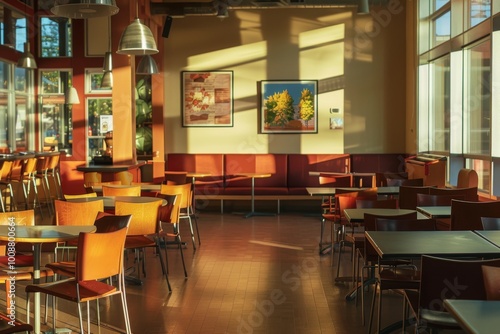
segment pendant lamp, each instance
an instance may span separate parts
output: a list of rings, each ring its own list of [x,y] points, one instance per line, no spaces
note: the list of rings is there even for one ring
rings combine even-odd
[[[143,75],[147,75],[156,74],[159,72],[158,69],[156,62],[150,55],[144,55],[138,65],[136,70],[136,74]]]
[[[136,18],[124,31],[120,39],[117,54],[136,55],[149,55],[158,53],[158,51],[154,37],[150,29],[146,25],[142,24],[138,16],[138,4],[136,1]]]
[[[105,71],[102,78],[100,88],[105,89],[103,88],[109,89],[113,88],[113,75],[112,71]]]
[[[37,65],[35,59],[33,55],[30,51],[30,46],[29,42],[25,42],[24,45],[24,51],[22,55],[19,59],[17,65],[17,66],[21,68],[32,69],[36,69]]]
[[[68,104],[79,104],[80,102],[76,88],[72,86],[67,92],[65,98],[65,103]]]
[[[357,14],[368,14],[370,13],[369,4],[369,0],[359,0],[357,12]]]
[[[54,6],[51,8],[51,12],[56,16],[77,19],[82,19],[106,16],[110,16],[118,13],[119,9],[116,5],[116,0],[55,0]]]

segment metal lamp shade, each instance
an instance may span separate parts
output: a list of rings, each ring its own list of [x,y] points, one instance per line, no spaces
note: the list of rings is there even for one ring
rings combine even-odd
[[[118,13],[119,9],[116,5],[116,0],[56,0],[54,5],[51,9],[51,11],[55,16],[77,19],[83,19],[97,17],[110,16]]]
[[[30,49],[29,44],[28,42],[24,43],[24,51],[21,57],[18,61],[17,66],[21,68],[32,69],[36,69],[37,65],[34,56],[30,53]]]
[[[154,37],[150,29],[145,25],[141,23],[140,19],[136,18],[125,30],[122,35],[119,44],[117,52],[118,54],[137,55],[149,55],[158,53],[158,51]]]
[[[359,0],[357,12],[359,14],[368,14],[370,13],[369,4],[369,0]]]
[[[66,104],[79,104],[80,102],[77,91],[75,87],[71,87],[67,93],[66,96]]]
[[[113,68],[112,63],[112,53],[108,51],[108,52],[105,53],[103,67],[103,71],[106,72],[112,71]]]
[[[145,55],[141,60],[138,65],[136,70],[136,74],[143,75],[148,75],[155,74],[159,73],[157,65],[154,59],[149,55]]]
[[[111,89],[113,86],[113,75],[111,71],[106,71],[103,76],[101,82],[100,88],[107,88]]]

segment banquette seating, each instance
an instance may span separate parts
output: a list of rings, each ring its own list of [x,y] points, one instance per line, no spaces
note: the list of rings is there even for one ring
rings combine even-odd
[[[196,198],[221,199],[238,196],[249,196],[251,192],[251,178],[237,175],[243,173],[270,173],[270,177],[255,179],[255,196],[273,196],[277,198],[304,198],[308,196],[307,187],[321,187],[319,176],[320,172],[340,173],[353,172],[357,173],[380,172],[391,170],[398,170],[403,154],[370,155],[366,158],[361,155],[354,157],[349,154],[259,154],[245,153],[241,154],[173,153],[167,155],[166,172],[176,171],[201,172],[211,175],[196,178]],[[355,161],[360,170],[352,170],[351,161]],[[369,186],[368,180],[362,184]]]

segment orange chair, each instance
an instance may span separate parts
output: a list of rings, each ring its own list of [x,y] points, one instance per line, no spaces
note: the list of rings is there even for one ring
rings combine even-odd
[[[88,305],[89,301],[105,298],[115,295],[119,295],[121,300],[123,314],[125,321],[125,333],[131,333],[128,310],[126,303],[125,288],[123,270],[123,258],[124,244],[127,233],[127,228],[123,228],[117,231],[105,233],[83,233],[79,234],[76,263],[76,278],[41,284],[33,284],[26,286],[27,300],[26,313],[30,314],[30,294],[38,292],[53,296],[53,298],[61,298],[78,304],[80,332],[84,333],[83,318],[80,304],[87,301],[87,332],[90,333],[90,317]],[[100,280],[118,275],[118,286],[110,285]],[[56,314],[54,306],[52,310],[53,320],[53,332],[56,333]]]
[[[179,231],[179,223],[180,211],[181,195],[171,195],[157,194],[157,197],[165,199],[168,203],[159,208],[159,217],[160,229],[158,233],[158,237],[164,241],[165,245],[164,249],[165,251],[165,256],[167,273],[168,275],[168,267],[167,244],[168,238],[173,238],[179,249],[183,266],[185,277],[187,278],[188,274],[186,268],[183,254],[181,237]],[[173,228],[171,233],[163,228],[163,224],[171,224]]]
[[[193,250],[196,250],[195,240],[193,227],[192,222],[192,217],[193,217],[198,235],[198,239],[200,239],[199,235],[199,231],[196,217],[192,209],[192,199],[193,197],[191,184],[172,185],[162,184],[160,188],[160,194],[169,195],[174,195],[181,194],[180,210],[181,210],[179,219],[187,219],[189,224],[191,234],[191,238],[193,243]],[[200,245],[202,243],[199,241]]]
[[[463,168],[459,171],[457,179],[457,188],[465,188],[478,187],[478,175],[476,171],[472,169],[469,169]]]
[[[139,185],[103,185],[102,188],[102,192],[103,196],[140,196],[141,194],[141,186]]]
[[[135,282],[141,284],[140,277],[140,269],[141,263],[143,275],[146,276],[145,265],[145,248],[154,248],[159,256],[162,272],[166,279],[166,281],[170,292],[171,288],[158,240],[159,223],[158,216],[159,209],[163,202],[161,198],[151,198],[151,201],[143,202],[136,202],[121,200],[115,201],[115,215],[131,215],[132,219],[129,227],[125,244],[125,249],[129,249],[134,251],[137,265],[137,279],[134,279]]]

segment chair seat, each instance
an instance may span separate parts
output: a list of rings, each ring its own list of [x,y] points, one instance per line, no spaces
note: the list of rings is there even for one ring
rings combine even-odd
[[[72,278],[64,281],[59,281],[36,285],[28,285],[26,288],[26,292],[30,293],[34,292],[47,293],[56,297],[76,302],[78,301],[76,291],[76,287],[77,281]],[[83,281],[79,283],[80,289],[80,302],[83,302],[97,299],[112,295],[117,291],[116,287],[99,281]]]
[[[125,249],[133,249],[138,248],[151,247],[156,246],[156,245],[155,241],[150,238],[146,236],[138,235],[140,236],[127,236],[126,238],[125,245]]]
[[[15,256],[15,266],[18,267],[26,267],[33,266],[33,256],[31,255],[26,255],[17,253]],[[10,264],[8,263],[13,261],[11,260],[10,262],[8,256],[0,256],[0,265],[7,266]]]

